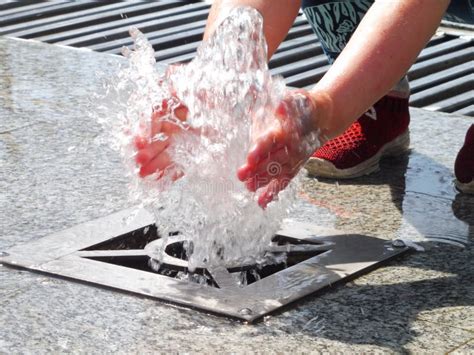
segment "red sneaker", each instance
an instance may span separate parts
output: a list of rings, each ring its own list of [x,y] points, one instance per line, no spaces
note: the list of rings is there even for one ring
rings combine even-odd
[[[467,193],[474,194],[474,123],[468,130],[466,136],[465,141],[463,146],[459,152],[456,159],[454,169],[456,178],[455,183],[457,188],[461,191]]]
[[[408,102],[408,98],[401,98],[385,96],[355,122],[341,135],[327,142],[314,153],[305,166],[309,174],[316,177],[337,178],[353,178],[363,176],[379,170],[379,162],[382,157],[402,154],[409,150],[409,135],[408,126],[410,120]]]

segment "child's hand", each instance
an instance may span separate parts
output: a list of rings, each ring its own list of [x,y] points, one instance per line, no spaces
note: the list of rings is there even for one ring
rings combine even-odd
[[[174,181],[183,174],[171,159],[167,150],[176,135],[184,133],[188,112],[187,108],[181,103],[177,97],[173,97],[164,101],[154,110],[151,120],[151,130],[147,137],[139,136],[135,138],[135,145],[137,152],[135,159],[140,168],[139,173],[140,177],[144,177],[156,173],[158,179],[169,173]]]
[[[238,178],[246,183],[247,188],[251,191],[255,191],[260,188],[265,187],[261,193],[258,200],[259,205],[264,208],[277,197],[279,192],[285,188],[307,160],[320,145],[317,119],[316,106],[309,93],[304,90],[289,91],[275,112],[275,124],[263,133],[254,139],[254,143],[247,156],[247,162],[238,171]]]

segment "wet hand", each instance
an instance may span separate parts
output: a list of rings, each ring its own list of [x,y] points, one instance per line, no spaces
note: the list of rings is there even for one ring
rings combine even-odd
[[[142,178],[156,173],[158,179],[162,177],[168,173],[174,181],[183,175],[183,173],[171,158],[168,149],[177,135],[185,133],[186,129],[186,121],[188,113],[188,109],[180,101],[176,96],[173,96],[154,108],[151,119],[151,123],[149,131],[145,135],[137,136],[134,141],[137,152],[135,159],[139,167],[139,174]]]
[[[274,124],[254,139],[254,143],[247,156],[247,161],[238,171],[238,178],[245,183],[250,192],[262,188],[258,198],[259,205],[264,209],[272,201],[276,199],[280,191],[287,187],[291,180],[298,172],[320,143],[316,105],[308,92],[304,90],[289,91],[278,107],[274,114],[275,118]]]

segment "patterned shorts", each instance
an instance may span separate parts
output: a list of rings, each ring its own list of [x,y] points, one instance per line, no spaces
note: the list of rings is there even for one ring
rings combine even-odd
[[[323,47],[331,62],[335,59],[345,46],[352,34],[367,11],[375,0],[303,0],[303,10],[314,31],[318,36],[322,43]],[[474,0],[452,0],[445,17],[447,20],[470,24],[474,24]]]

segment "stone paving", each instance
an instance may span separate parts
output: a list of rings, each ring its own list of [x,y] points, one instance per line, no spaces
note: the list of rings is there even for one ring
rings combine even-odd
[[[307,299],[254,325],[250,325],[121,293],[0,266],[0,353],[28,353],[89,352],[96,353],[209,352],[213,353],[246,352],[439,353],[474,353],[474,272],[472,243],[474,234],[474,197],[458,194],[453,187],[453,162],[472,118],[412,109],[411,151],[408,156],[384,160],[381,171],[371,176],[345,182],[319,181],[304,176],[298,207],[291,217],[324,226],[386,238],[407,238],[419,241],[426,251],[408,255],[353,281]],[[66,228],[128,207],[126,182],[117,154],[96,142],[101,129],[88,115],[90,94],[101,89],[94,72],[99,71],[109,72],[121,61],[117,58],[84,50],[70,49],[33,42],[0,38],[0,251]],[[432,242],[440,239],[450,240],[468,247]]]

